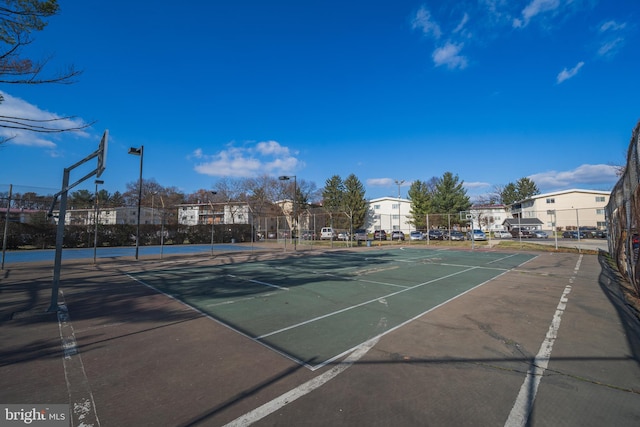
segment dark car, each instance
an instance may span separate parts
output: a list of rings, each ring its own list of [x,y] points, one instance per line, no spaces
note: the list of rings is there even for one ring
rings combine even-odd
[[[357,241],[364,241],[368,240],[368,233],[366,229],[356,229],[354,232],[354,240]]]
[[[598,238],[606,238],[608,237],[607,230],[597,230],[595,234],[595,237]]]
[[[403,232],[401,231],[395,230],[397,231],[392,231],[391,236],[391,240],[399,240],[403,241],[405,240],[405,236]]]
[[[594,227],[580,227],[580,231],[584,236],[584,238],[595,238],[598,230]]]
[[[464,241],[465,239],[465,237],[463,233],[459,231],[454,231],[456,230],[449,232],[449,236],[448,239],[452,241]]]
[[[375,230],[374,232],[373,239],[376,240],[387,240],[387,235],[385,231],[383,230]]]
[[[444,240],[444,236],[442,232],[441,231],[436,229],[433,229],[428,231],[428,239],[431,240]]]
[[[584,232],[580,232],[573,230],[571,231],[567,231],[563,232],[563,238],[567,238],[578,239],[578,238],[583,239],[585,238],[585,234]]]
[[[532,233],[528,230],[516,228],[515,228],[511,230],[511,234],[513,238],[531,238],[533,237]]]

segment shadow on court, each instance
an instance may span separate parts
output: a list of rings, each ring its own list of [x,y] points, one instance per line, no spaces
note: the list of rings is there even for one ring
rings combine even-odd
[[[363,249],[317,254],[221,254],[215,258],[177,257],[166,260],[113,260],[95,265],[65,263],[61,285],[73,332],[63,328],[55,314],[42,314],[48,306],[50,265],[20,266],[5,273],[0,281],[0,375],[3,379],[1,403],[76,403],[90,400],[101,425],[218,426],[236,421],[238,425],[504,425],[517,406],[518,395],[555,318],[563,291],[570,287],[547,369],[540,374],[539,388],[525,390],[522,410],[528,425],[634,425],[640,416],[640,368],[637,349],[636,319],[624,317],[624,305],[615,293],[611,300],[612,279],[594,255],[453,251],[449,256],[430,250],[415,253],[393,249],[378,251]],[[347,351],[335,357],[317,356],[340,340],[348,341]],[[358,358],[350,361],[351,349],[375,335],[375,344]],[[77,351],[66,357],[60,341],[72,336]],[[68,361],[81,360],[81,376]],[[318,317],[339,319],[330,327]],[[309,329],[300,319],[321,327]],[[302,341],[290,331],[301,330]]]

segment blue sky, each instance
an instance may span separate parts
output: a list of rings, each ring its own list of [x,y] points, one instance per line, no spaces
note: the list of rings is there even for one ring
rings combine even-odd
[[[411,181],[441,177],[447,170],[459,176],[472,199],[525,176],[533,180],[543,193],[570,188],[610,190],[617,180],[614,166],[623,164],[632,129],[640,118],[638,77],[640,69],[638,55],[640,2],[623,0],[332,1],[262,1],[258,0],[158,2],[60,0],[61,12],[25,51],[32,57],[51,57],[46,69],[53,74],[71,64],[85,71],[74,85],[0,86],[6,100],[0,107],[3,115],[22,114],[31,117],[77,116],[75,123],[98,121],[83,133],[54,135],[1,133],[15,138],[0,148],[0,184],[60,190],[63,170],[95,150],[105,128],[110,134],[104,189],[125,192],[126,184],[138,180],[139,158],[127,154],[128,148],[144,145],[144,177],[189,193],[202,189],[215,189],[220,178],[293,175],[322,187],[330,176],[354,174],[365,184],[367,198],[398,195],[396,180],[404,180],[403,198]],[[83,176],[83,167],[72,173],[71,182]],[[93,179],[75,188],[94,189]]]

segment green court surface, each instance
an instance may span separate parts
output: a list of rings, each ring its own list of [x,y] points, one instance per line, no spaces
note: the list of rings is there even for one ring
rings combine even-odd
[[[341,357],[368,340],[387,333],[456,297],[534,258],[533,254],[422,249],[416,248],[396,248],[376,251],[342,251],[267,261],[259,261],[215,266],[157,270],[130,274],[134,279],[183,302],[252,339],[311,369],[317,369]]]

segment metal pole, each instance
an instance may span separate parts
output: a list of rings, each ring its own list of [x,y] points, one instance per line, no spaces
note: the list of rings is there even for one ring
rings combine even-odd
[[[214,209],[210,198],[209,200],[209,204],[211,211],[211,254],[213,257],[214,249],[214,222],[215,224],[214,217]],[[218,193],[215,191],[210,191],[211,196],[212,195],[216,195]]]
[[[95,180],[95,193],[94,216],[94,246],[93,259],[93,263],[96,264],[97,251],[98,229],[98,216],[99,212],[98,189],[98,185],[105,182],[100,180]]]
[[[3,240],[1,269],[4,270],[5,258],[5,254],[7,245],[8,227],[10,210],[12,195],[12,183],[9,186],[9,191],[7,208],[5,218],[4,231]]]
[[[558,238],[556,229],[557,217],[557,211],[555,210],[553,210],[554,217],[553,228],[552,230],[554,234],[555,238],[555,249],[558,250]]]
[[[135,255],[135,259],[138,260],[139,256],[140,231],[141,207],[142,192],[143,162],[143,158],[144,146],[141,146],[140,151],[140,157],[139,184],[138,195],[137,218],[136,246]]]
[[[162,260],[163,257],[164,235],[164,231],[165,213],[165,207],[162,196],[160,196],[162,207],[161,228],[161,250],[160,254]]]
[[[297,176],[294,176],[294,191],[293,206],[294,226],[294,230],[292,230],[292,237],[294,240],[294,251],[297,251],[297,224],[298,222],[296,206],[297,205],[296,201],[297,197]]]
[[[64,169],[62,186],[63,190],[60,196],[60,205],[56,238],[56,248],[54,260],[54,271],[52,289],[50,305],[47,311],[50,312],[58,312],[58,297],[60,280],[61,266],[62,251],[64,235],[64,229],[66,213],[67,199],[67,189],[69,185],[70,169]]]

